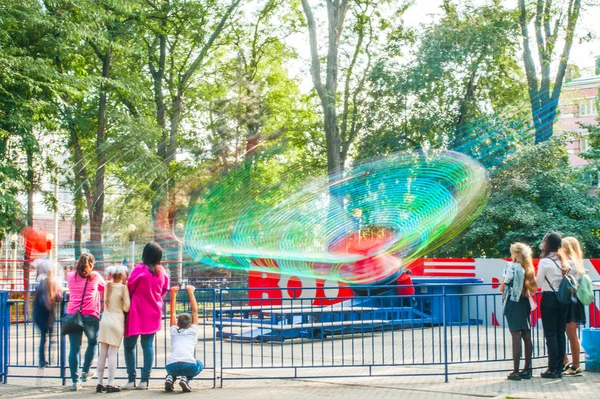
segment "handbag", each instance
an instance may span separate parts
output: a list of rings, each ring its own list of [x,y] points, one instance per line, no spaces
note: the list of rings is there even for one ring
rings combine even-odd
[[[594,294],[592,281],[587,274],[583,274],[580,278],[578,287],[576,293],[576,295],[580,302],[585,306],[590,305],[594,300]]]
[[[67,335],[71,333],[79,332],[83,331],[83,322],[82,313],[81,313],[87,287],[90,277],[88,277],[85,283],[81,301],[79,308],[74,314],[66,314],[62,317],[61,322],[61,331],[62,335]]]
[[[536,311],[537,307],[537,303],[535,299],[535,295],[530,295],[528,296],[530,307],[530,312],[532,312]]]
[[[576,302],[576,298],[575,294],[577,290],[575,282],[573,278],[567,274],[564,274],[557,292],[546,277],[545,278],[552,290],[556,295],[558,301],[564,304],[571,304]],[[562,270],[562,269],[553,259],[549,258],[553,261],[558,268]]]

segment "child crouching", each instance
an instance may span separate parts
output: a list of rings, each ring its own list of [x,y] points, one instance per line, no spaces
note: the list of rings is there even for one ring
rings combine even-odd
[[[179,378],[179,384],[184,392],[192,392],[190,381],[203,370],[203,363],[195,359],[195,350],[198,340],[198,315],[197,302],[194,295],[195,287],[188,284],[186,288],[189,297],[192,311],[192,315],[186,314],[176,315],[176,299],[179,287],[171,287],[170,314],[170,325],[171,345],[172,353],[167,362],[166,369],[167,375],[165,382],[165,391],[169,392],[173,391],[174,384],[177,378]]]

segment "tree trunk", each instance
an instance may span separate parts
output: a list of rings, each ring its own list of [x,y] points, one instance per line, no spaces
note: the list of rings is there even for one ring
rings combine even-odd
[[[26,147],[27,177],[27,208],[26,223],[28,227],[33,227],[34,211],[34,204],[35,180],[33,160],[33,150],[29,144]],[[24,289],[27,293],[29,286],[30,268],[31,266],[29,260],[32,258],[31,249],[26,246],[25,253],[25,261],[23,265]]]
[[[82,237],[83,215],[85,208],[83,201],[82,188],[78,178],[76,181],[76,186],[74,198],[75,211],[74,226],[74,243],[73,254],[75,259],[77,259],[81,256],[82,250]]]
[[[540,65],[541,79],[539,79],[536,66],[529,43],[530,37],[528,27],[527,7],[524,0],[519,0],[520,15],[519,20],[523,41],[523,53],[533,119],[535,131],[535,144],[541,143],[551,138],[553,134],[553,124],[557,113],[558,103],[574,37],[576,27],[581,7],[581,0],[569,0],[567,12],[567,25],[565,29],[565,39],[558,69],[553,88],[550,87],[551,78],[550,71],[554,47],[558,38],[560,25],[557,21],[552,31],[550,24],[550,20],[552,12],[552,1],[544,0],[536,0],[536,5],[534,29]]]
[[[97,166],[95,178],[94,193],[94,202],[92,206],[92,212],[90,216],[90,251],[99,262],[104,261],[104,255],[102,245],[102,228],[104,212],[105,186],[105,166],[107,161],[104,146],[106,142],[106,125],[107,95],[106,82],[110,77],[111,59],[111,49],[109,48],[101,58],[102,62],[102,81],[100,87],[98,114],[98,121],[96,139],[96,158]]]

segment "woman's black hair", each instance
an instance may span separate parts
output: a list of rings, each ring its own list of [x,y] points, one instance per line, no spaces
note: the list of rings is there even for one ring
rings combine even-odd
[[[542,245],[542,250],[541,257],[543,258],[548,256],[552,253],[556,252],[561,248],[562,242],[562,234],[560,233],[551,231],[547,233],[543,240]]]
[[[144,247],[142,255],[142,261],[148,268],[152,275],[157,276],[159,269],[159,265],[162,259],[162,248],[158,243],[154,242],[150,242]]]

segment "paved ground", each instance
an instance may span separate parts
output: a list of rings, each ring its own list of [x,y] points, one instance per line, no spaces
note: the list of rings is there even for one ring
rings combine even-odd
[[[224,388],[211,388],[212,384],[206,381],[197,381],[193,383],[194,393],[188,396],[195,397],[199,395],[208,398],[334,398],[338,399],[395,398],[408,396],[412,399],[502,398],[588,398],[597,397],[600,386],[600,374],[587,373],[582,377],[573,377],[560,380],[544,380],[538,377],[528,381],[515,382],[506,380],[504,374],[494,373],[469,376],[450,377],[450,383],[443,383],[443,377],[394,377],[344,378],[320,380],[260,380],[226,381]],[[14,378],[6,385],[0,387],[0,397],[26,399],[41,398],[84,397],[97,398],[94,388],[95,380],[88,382],[84,388],[77,393],[67,392],[56,380],[40,379],[18,379]],[[153,381],[149,391],[125,391],[115,395],[126,399],[147,398],[166,398],[169,394],[162,391],[161,381]]]

